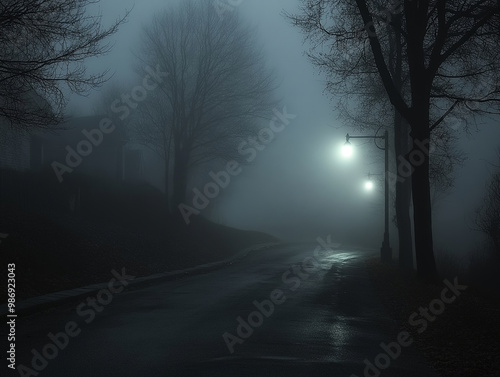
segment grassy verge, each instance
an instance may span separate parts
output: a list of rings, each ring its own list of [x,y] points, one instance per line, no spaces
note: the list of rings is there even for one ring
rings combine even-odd
[[[261,233],[239,230],[219,225],[200,219],[192,223],[189,227],[173,225],[165,219],[136,216],[134,224],[125,224],[103,218],[60,215],[43,216],[32,212],[24,212],[18,208],[0,206],[2,231],[9,234],[7,238],[2,240],[0,258],[0,281],[7,282],[7,264],[16,263],[16,295],[19,300],[50,293],[108,281],[112,277],[111,273],[113,269],[119,271],[125,268],[127,273],[139,277],[157,273],[182,269],[229,258],[240,250],[253,244],[277,241],[272,237]],[[7,295],[2,295],[2,302],[6,301]]]
[[[444,312],[436,317],[435,321],[429,321],[426,330],[418,334],[417,328],[409,324],[409,318],[413,312],[418,312],[420,307],[427,308],[432,300],[439,299],[445,284],[430,284],[422,282],[413,275],[401,272],[396,265],[383,265],[375,259],[369,262],[370,277],[379,296],[395,319],[407,330],[411,333],[417,348],[433,367],[444,377],[499,377],[500,371],[500,293],[492,289],[480,288],[469,285],[466,290],[451,303],[446,305]],[[464,284],[459,275],[458,282]]]

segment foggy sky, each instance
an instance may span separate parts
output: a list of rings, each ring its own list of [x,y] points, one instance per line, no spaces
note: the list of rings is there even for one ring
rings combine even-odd
[[[380,181],[374,192],[366,192],[362,186],[368,172],[378,174],[383,172],[383,165],[372,160],[381,161],[383,153],[369,143],[355,142],[355,158],[350,161],[342,160],[338,151],[345,139],[346,132],[357,135],[357,131],[343,127],[333,109],[335,100],[323,94],[326,81],[302,53],[308,48],[303,43],[303,36],[281,16],[282,9],[291,12],[297,9],[298,0],[245,0],[235,9],[257,27],[259,40],[263,44],[271,67],[275,67],[282,84],[279,93],[288,112],[297,115],[266,149],[260,152],[250,166],[244,166],[242,174],[235,178],[222,196],[211,205],[210,216],[221,223],[241,228],[267,231],[277,236],[312,241],[319,235],[330,234],[342,242],[355,239],[367,245],[381,246],[383,226],[383,188]],[[500,128],[497,121],[489,121],[470,139],[463,135],[460,148],[467,153],[468,159],[463,168],[457,168],[455,187],[451,194],[435,203],[434,228],[437,251],[445,249],[455,254],[470,250],[479,242],[479,234],[469,230],[474,210],[481,201],[485,183],[492,170],[488,163],[495,163],[495,150],[500,139]],[[154,13],[177,1],[146,0],[136,4],[131,0],[101,0],[99,7],[104,23],[108,24],[134,6],[128,21],[113,38],[115,44],[112,52],[107,56],[89,61],[89,71],[110,69],[116,80],[133,83],[132,67],[138,47],[142,25],[148,22]],[[98,93],[87,98],[72,97],[68,109],[75,114],[88,114]],[[395,230],[393,226],[391,239],[395,239]]]

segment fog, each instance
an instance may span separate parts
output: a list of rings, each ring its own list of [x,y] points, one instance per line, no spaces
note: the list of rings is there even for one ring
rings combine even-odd
[[[319,230],[327,230],[346,242],[370,247],[378,246],[383,228],[383,187],[380,181],[374,192],[366,192],[362,185],[367,173],[380,174],[383,170],[383,153],[377,150],[372,143],[358,143],[355,158],[350,161],[343,160],[339,153],[347,132],[355,134],[360,131],[345,127],[334,108],[336,99],[325,92],[325,78],[310,62],[305,53],[310,46],[301,33],[284,18],[283,12],[293,13],[298,11],[299,2],[293,0],[255,1],[242,1],[235,9],[254,28],[263,47],[269,66],[275,70],[280,81],[278,93],[289,113],[298,115],[252,162],[210,206],[205,215],[223,224],[245,229],[261,230],[286,239],[301,240],[313,239]],[[491,173],[491,164],[495,164],[495,151],[500,135],[497,120],[485,118],[477,130],[473,129],[468,136],[461,131],[458,148],[468,156],[465,165],[455,167],[454,187],[445,195],[440,195],[434,202],[435,236],[437,249],[463,256],[481,245],[482,235],[472,229],[475,210],[482,200],[487,180]],[[138,5],[131,1],[118,2],[106,0],[100,2],[98,8],[105,24],[124,14],[126,9],[132,9],[128,21],[112,39],[114,46],[107,56],[89,60],[89,69],[98,72],[108,68],[112,77],[109,83],[123,81],[133,85],[138,79],[132,68],[134,59],[138,58],[138,48],[142,29],[155,13],[177,3],[176,1],[146,1]],[[71,115],[91,115],[98,93],[96,92],[85,98],[72,95],[68,107]],[[201,186],[204,175],[208,180],[208,170],[198,172]],[[396,243],[395,229],[392,223],[391,240]]]

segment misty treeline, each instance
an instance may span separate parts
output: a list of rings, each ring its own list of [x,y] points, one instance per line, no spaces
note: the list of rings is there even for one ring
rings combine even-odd
[[[458,130],[455,123],[448,121],[459,114],[462,119],[466,113],[470,122],[485,114],[499,115],[500,11],[499,2],[479,0],[449,1],[444,0],[424,1],[372,1],[302,0],[299,14],[286,14],[289,20],[302,31],[312,46],[308,52],[312,62],[328,76],[327,90],[339,99],[338,107],[344,117],[359,128],[380,132],[386,129],[393,135],[395,178],[390,181],[395,187],[396,222],[398,227],[400,266],[411,269],[413,262],[412,237],[410,206],[413,202],[413,229],[417,270],[420,276],[432,278],[437,274],[434,253],[432,225],[431,186],[438,190],[444,190],[452,184],[452,167],[463,160],[463,155],[454,148]],[[464,121],[463,126],[468,128],[471,123]]]
[[[237,146],[245,136],[256,135],[261,126],[272,117],[273,106],[277,104],[272,94],[276,86],[273,72],[268,69],[264,57],[254,36],[254,30],[235,13],[222,19],[211,2],[188,0],[158,13],[144,27],[139,48],[134,49],[138,60],[131,63],[139,77],[145,74],[144,67],[159,67],[163,73],[161,85],[148,92],[146,99],[128,113],[120,114],[119,108],[109,106],[131,90],[124,85],[113,84],[103,93],[98,112],[107,112],[110,117],[119,117],[125,123],[129,139],[154,151],[165,163],[164,175],[166,208],[175,219],[182,219],[181,205],[190,204],[188,188],[197,167],[203,166],[220,169],[228,161],[244,162]],[[211,178],[207,175],[198,178],[207,181]]]
[[[90,57],[99,57],[111,50],[110,38],[126,20],[128,12],[107,28],[103,27],[100,16],[92,16],[88,11],[99,0],[70,1],[36,0],[32,1],[2,1],[0,7],[0,116],[8,120],[13,128],[21,130],[57,129],[64,119],[67,89],[75,93],[84,95],[106,83],[99,100],[98,115],[107,115],[126,129],[127,141],[141,144],[155,151],[164,160],[165,204],[171,215],[179,215],[178,206],[186,200],[188,186],[194,170],[201,165],[216,167],[228,160],[243,161],[237,147],[239,140],[246,136],[255,134],[262,125],[272,117],[272,111],[277,102],[272,96],[276,86],[273,72],[268,69],[252,28],[234,12],[221,17],[220,10],[209,1],[187,0],[157,13],[143,29],[139,46],[131,46],[136,58],[124,63],[133,67],[147,90],[147,100],[133,101],[134,84],[133,79],[118,82],[111,79],[107,71],[89,75],[83,62]]]

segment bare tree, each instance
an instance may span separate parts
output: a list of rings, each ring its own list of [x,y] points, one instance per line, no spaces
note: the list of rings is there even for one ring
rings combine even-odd
[[[89,90],[98,86],[106,80],[106,72],[98,74],[87,74],[84,62],[87,58],[101,55],[109,51],[111,45],[102,43],[116,32],[128,14],[114,22],[109,28],[102,28],[100,16],[87,15],[87,7],[98,2],[98,0],[83,0],[79,1],[65,0],[9,0],[0,2],[0,95],[0,117],[7,119],[11,126],[20,129],[49,128],[58,124],[62,119],[66,103],[62,85],[65,84],[73,93],[86,94]]]
[[[426,146],[431,144],[431,133],[454,109],[461,102],[477,103],[485,106],[478,111],[491,112],[489,105],[494,107],[494,112],[498,113],[499,93],[497,86],[498,78],[499,40],[498,36],[499,6],[489,1],[464,1],[460,3],[450,3],[444,0],[430,1],[404,1],[403,14],[405,22],[400,29],[405,38],[405,44],[410,85],[411,101],[404,99],[395,86],[382,51],[371,12],[365,0],[355,0],[364,25],[370,29],[369,38],[371,50],[379,73],[390,100],[400,114],[409,122],[413,146],[410,155],[419,156],[419,160],[409,158],[413,170],[412,183],[416,253],[418,271],[421,276],[434,277],[436,273],[433,245],[430,185],[429,152]],[[431,113],[437,109],[444,109],[441,116],[435,121],[431,119]],[[484,85],[486,79],[490,79],[492,84]]]
[[[354,3],[343,3],[343,8],[339,11],[344,15],[338,28],[327,26],[328,19],[319,3],[304,2],[303,13],[297,16],[285,14],[293,23],[301,28],[314,44],[308,54],[312,62],[326,73],[329,78],[327,88],[337,100],[337,108],[342,119],[353,127],[376,134],[387,128],[392,137],[394,148],[390,147],[392,159],[389,183],[394,194],[394,205],[395,211],[394,222],[397,227],[399,243],[399,263],[402,268],[413,269],[413,244],[410,213],[411,199],[411,178],[400,169],[401,160],[407,157],[411,147],[408,123],[392,105],[385,94],[385,90],[379,76],[364,29],[359,27],[359,17]],[[385,27],[383,35],[379,35],[393,81],[401,96],[409,98],[410,87],[404,47],[405,43],[400,28],[402,23],[401,14],[401,7],[393,6],[385,9],[386,1],[375,2],[380,10],[377,16],[377,22]],[[437,196],[448,191],[453,181],[453,167],[462,162],[461,154],[452,148],[453,137],[448,133],[446,138],[436,134],[437,142],[431,157],[431,180],[433,189]],[[336,39],[329,49],[328,44],[334,35]],[[445,134],[445,130],[440,129],[440,133]]]
[[[195,167],[218,160],[239,159],[236,143],[245,135],[256,130],[265,118],[272,114],[274,82],[272,73],[267,68],[261,52],[256,46],[252,31],[236,13],[221,20],[210,2],[189,0],[157,15],[144,30],[141,53],[142,64],[161,67],[168,74],[161,86],[151,93],[139,110],[139,119],[135,122],[136,136],[159,153],[165,160],[165,172],[166,186],[172,182],[171,207],[176,209],[185,200],[190,171]]]
[[[445,125],[445,120],[461,105],[468,107],[474,114],[489,113],[499,113],[500,93],[497,86],[499,77],[499,8],[497,3],[485,0],[450,2],[443,0],[427,1],[407,0],[392,7],[402,14],[399,23],[387,15],[387,9],[377,9],[374,3],[369,4],[364,0],[343,1],[329,0],[304,0],[304,17],[297,17],[297,25],[320,41],[342,44],[365,51],[367,45],[375,65],[374,70],[379,76],[391,103],[409,125],[412,147],[406,157],[411,166],[412,195],[414,211],[414,226],[417,266],[418,274],[429,278],[436,275],[433,245],[430,182],[430,152],[433,148],[431,132],[435,132]],[[388,58],[387,25],[402,35],[403,68],[408,74],[408,93],[399,89]],[[357,14],[358,22],[354,25],[346,22],[345,14]],[[346,69],[341,73],[347,77],[358,65],[352,63],[350,69]],[[314,14],[321,22],[310,23],[307,14]],[[318,37],[317,28],[327,31]],[[359,38],[360,29],[363,37]]]

